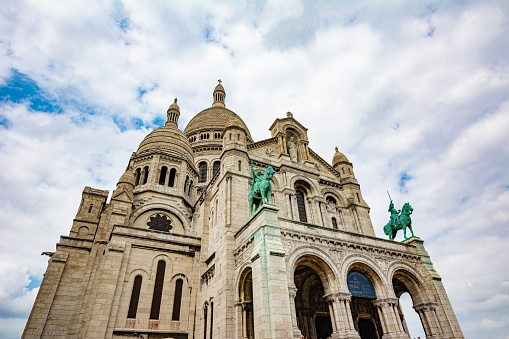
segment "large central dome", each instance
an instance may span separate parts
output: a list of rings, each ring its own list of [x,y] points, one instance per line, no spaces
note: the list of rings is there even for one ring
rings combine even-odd
[[[192,118],[184,130],[184,134],[192,140],[195,140],[192,136],[201,132],[216,131],[222,132],[225,127],[233,125],[241,128],[245,130],[247,135],[248,141],[252,143],[252,138],[246,125],[238,115],[225,107],[225,101],[226,93],[220,79],[218,84],[215,88],[213,94],[214,101],[213,102],[212,107],[205,109]]]
[[[237,125],[246,131],[248,138],[252,140],[249,130],[241,118],[234,112],[224,107],[211,107],[202,111],[192,118],[185,128],[184,133],[188,137],[201,131],[210,130],[223,130],[226,125]]]

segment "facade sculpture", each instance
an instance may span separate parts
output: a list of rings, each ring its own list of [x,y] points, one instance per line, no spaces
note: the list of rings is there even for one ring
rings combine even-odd
[[[112,194],[105,190],[86,187],[69,235],[61,237],[54,252],[44,252],[51,257],[22,338],[220,338],[231,339],[302,338],[411,338],[398,298],[408,292],[428,338],[464,338],[439,275],[435,270],[421,239],[414,237],[400,243],[376,237],[369,215],[370,208],[364,200],[350,161],[338,149],[330,164],[310,148],[306,128],[289,113],[284,118],[277,118],[269,128],[271,137],[254,142],[244,120],[225,106],[226,91],[220,82],[214,90],[212,106],[195,115],[182,132],[178,127],[180,109],[176,101],[168,107],[166,124],[150,132],[132,155]]]
[[[389,239],[392,240],[396,237],[397,231],[403,229],[404,233],[404,239],[408,240],[406,233],[407,228],[410,229],[411,237],[415,237],[412,226],[412,223],[410,215],[413,213],[413,208],[409,203],[405,203],[401,210],[396,210],[393,203],[391,198],[388,212],[392,213],[391,214],[389,222],[384,226],[384,233],[389,236]]]

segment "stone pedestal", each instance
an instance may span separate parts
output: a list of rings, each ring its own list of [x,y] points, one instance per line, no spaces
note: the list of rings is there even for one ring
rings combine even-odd
[[[290,338],[294,337],[287,279],[285,265],[285,253],[282,244],[280,231],[277,217],[278,209],[271,205],[263,205],[253,217],[254,235],[254,248],[251,256],[253,280],[253,298],[255,335],[256,339],[271,338]]]

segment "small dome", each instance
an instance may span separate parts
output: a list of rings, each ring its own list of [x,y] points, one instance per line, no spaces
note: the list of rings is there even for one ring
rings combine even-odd
[[[184,134],[189,137],[193,134],[205,130],[215,130],[213,129],[223,130],[227,126],[235,125],[245,130],[250,141],[252,140],[249,130],[241,118],[234,112],[226,108],[217,106],[208,108],[195,115],[187,125],[184,131]]]
[[[147,135],[141,143],[137,151],[137,155],[154,151],[159,151],[179,157],[184,157],[193,160],[193,153],[187,137],[173,124],[167,124],[169,125],[162,126],[154,130]]]
[[[175,98],[174,101],[175,102],[170,105],[168,110],[173,109],[179,111],[180,111],[179,108],[178,104],[177,103],[177,98]]]
[[[212,106],[214,107],[218,106],[221,107],[225,107],[225,98],[226,94],[224,88],[221,83],[221,81],[219,78],[218,82],[219,82],[217,86],[216,86],[214,90],[213,95],[214,100]]]
[[[337,147],[335,148],[336,152],[333,158],[332,163],[333,167],[337,164],[343,162],[349,162],[349,161],[345,155],[339,151]]]
[[[221,92],[225,93],[225,90],[221,83],[221,80],[219,80],[219,82],[217,86],[215,87],[214,92],[219,91],[223,91]]]
[[[135,179],[134,175],[131,170],[132,169],[127,169],[127,170],[120,178],[117,184],[117,186],[122,183],[124,183],[132,185],[134,188],[135,184]]]
[[[167,120],[166,124],[175,124],[175,128],[178,124],[178,120],[180,115],[180,113],[179,107],[177,103],[177,98],[175,98],[174,101],[169,107],[167,111]]]

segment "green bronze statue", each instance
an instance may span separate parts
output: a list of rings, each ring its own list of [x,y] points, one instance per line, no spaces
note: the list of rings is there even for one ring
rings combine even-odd
[[[389,236],[389,239],[392,240],[396,237],[397,231],[403,229],[404,233],[405,240],[410,238],[407,238],[406,233],[407,228],[409,228],[413,237],[415,237],[414,232],[413,234],[412,224],[410,216],[412,214],[413,210],[412,206],[408,203],[405,203],[401,210],[396,210],[394,206],[393,202],[389,194],[390,201],[389,210],[387,211],[391,213],[389,222],[384,226],[384,233]]]
[[[248,195],[248,199],[250,208],[250,217],[264,203],[270,204],[271,186],[271,180],[275,173],[274,169],[269,165],[262,176],[260,169],[255,174],[253,164],[251,160],[251,169],[253,177],[253,181],[252,185],[251,190]]]

